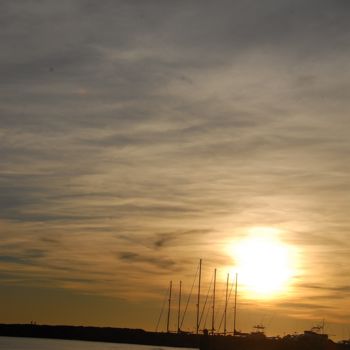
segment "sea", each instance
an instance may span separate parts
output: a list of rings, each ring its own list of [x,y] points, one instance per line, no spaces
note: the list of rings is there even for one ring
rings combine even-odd
[[[17,337],[0,337],[0,349],[3,350],[195,350],[193,349],[189,349],[159,346],[112,343],[68,340],[45,339]]]

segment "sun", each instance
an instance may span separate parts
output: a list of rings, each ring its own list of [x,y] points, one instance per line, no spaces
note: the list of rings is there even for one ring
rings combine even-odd
[[[258,227],[250,230],[248,235],[239,241],[234,242],[230,248],[230,252],[236,264],[235,269],[239,276],[240,284],[250,296],[268,298],[287,291],[291,280],[295,272],[295,259],[292,248],[280,240],[278,230],[272,228]]]

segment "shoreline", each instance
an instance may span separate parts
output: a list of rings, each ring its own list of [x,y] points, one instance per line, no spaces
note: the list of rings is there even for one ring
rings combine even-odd
[[[350,344],[343,344],[334,342],[323,335],[315,334],[313,337],[308,334],[296,336],[289,336],[281,338],[271,338],[267,337],[263,334],[252,334],[244,336],[220,335],[210,335],[206,332],[203,334],[181,333],[151,332],[140,329],[85,326],[48,325],[26,324],[0,324],[0,336],[55,339],[76,340],[100,342],[162,346],[182,348],[191,348],[203,350],[339,350],[350,350]]]

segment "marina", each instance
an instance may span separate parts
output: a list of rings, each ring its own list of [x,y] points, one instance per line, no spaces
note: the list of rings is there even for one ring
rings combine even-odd
[[[185,348],[196,348],[202,350],[306,350],[350,349],[349,341],[334,342],[324,331],[324,324],[314,327],[299,334],[288,334],[282,337],[278,336],[265,336],[265,324],[259,323],[253,326],[253,332],[244,332],[237,330],[238,276],[237,272],[230,291],[229,286],[229,274],[227,274],[224,301],[224,309],[220,324],[216,327],[215,310],[218,295],[216,287],[217,279],[217,269],[214,269],[212,281],[206,297],[202,300],[202,260],[200,260],[191,291],[188,297],[184,311],[182,311],[183,284],[180,280],[177,307],[177,331],[171,330],[170,325],[170,320],[172,316],[173,294],[173,282],[170,281],[167,295],[166,330],[160,331],[160,324],[164,310],[164,303],[154,332],[147,331],[140,329],[100,327],[66,326],[39,325],[35,323],[27,324],[0,324],[0,337],[17,337],[76,340],[94,342],[119,343]],[[197,287],[195,321],[195,327],[193,332],[183,331],[182,328],[189,302],[192,296],[192,291],[197,280]],[[230,331],[227,321],[229,300],[232,293],[234,287],[233,327]],[[201,326],[205,309],[211,310],[211,326],[207,328]],[[211,308],[208,304],[209,291],[212,291],[211,300]],[[223,323],[223,331],[220,330]]]
[[[196,348],[202,350],[315,350],[343,350],[350,349],[350,344],[346,342],[335,343],[326,336],[310,331],[306,331],[303,334],[286,336],[282,338],[266,337],[263,333],[244,335],[211,335],[207,333],[202,334],[198,334],[155,332],[149,332],[139,329],[114,328],[67,326],[55,326],[23,324],[0,324],[0,338],[8,337],[58,339],[75,340],[91,342],[119,343],[128,344],[150,345],[160,347]],[[16,348],[20,350],[26,350],[26,348]]]

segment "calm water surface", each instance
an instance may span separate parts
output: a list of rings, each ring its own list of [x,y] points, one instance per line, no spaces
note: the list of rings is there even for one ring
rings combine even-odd
[[[125,344],[117,344],[97,342],[80,341],[62,340],[48,339],[26,338],[4,337],[0,337],[0,349],[3,350],[181,350],[178,348],[171,348],[167,347],[143,345]],[[193,350],[192,348],[187,350]]]

